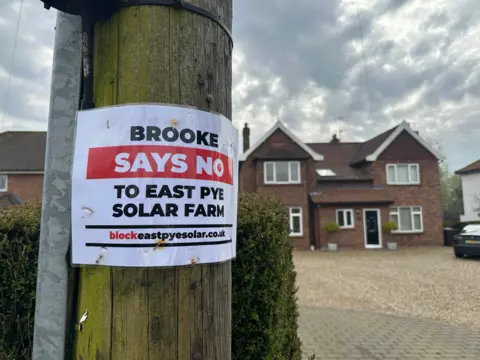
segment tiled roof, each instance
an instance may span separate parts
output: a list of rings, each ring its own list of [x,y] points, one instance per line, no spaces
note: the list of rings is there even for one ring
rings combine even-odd
[[[465,174],[480,172],[480,160],[478,160],[474,162],[461,169],[456,171],[455,173],[460,175]]]
[[[355,164],[366,160],[366,157],[372,153],[387,140],[388,137],[396,130],[398,126],[396,126],[388,130],[361,144],[358,149],[354,155],[350,160],[350,164]]]
[[[327,180],[358,179],[358,180],[371,178],[366,168],[354,168],[349,165],[351,159],[362,145],[362,143],[338,143],[312,143],[306,144],[315,151],[324,155],[324,161],[317,162],[316,169],[330,169],[337,175],[333,176],[324,177],[317,175],[317,180]]]
[[[43,171],[44,169],[46,142],[46,132],[11,131],[0,133],[0,172],[13,171]]]
[[[2,210],[8,207],[21,204],[23,203],[23,200],[15,193],[10,192],[6,192],[4,193],[0,193],[0,210]]]
[[[369,203],[373,204],[386,203],[391,203],[393,201],[387,190],[383,189],[369,188],[365,189],[357,188],[341,188],[337,189],[329,189],[319,192],[310,193],[310,197],[313,203],[318,204],[365,204]]]
[[[260,140],[256,142],[256,143],[240,156],[239,161],[245,161],[251,153],[255,152],[257,148],[261,146],[275,131],[279,130],[286,134],[289,138],[293,140],[297,145],[312,157],[315,161],[319,161],[323,160],[323,155],[315,152],[304,143],[292,132],[287,128],[278,120],[273,127],[262,136]]]

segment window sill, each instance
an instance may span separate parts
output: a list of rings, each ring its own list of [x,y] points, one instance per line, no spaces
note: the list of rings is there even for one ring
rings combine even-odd
[[[340,227],[340,229],[339,227],[340,231],[351,230],[355,230],[355,227]]]
[[[388,186],[418,186],[422,184],[420,183],[408,183],[404,184],[390,183],[385,184]]]
[[[265,183],[264,181],[263,185],[270,186],[275,186],[292,185],[302,185],[302,182],[283,183]]]
[[[392,231],[391,234],[396,235],[413,235],[424,234],[424,231]]]
[[[291,234],[288,236],[298,238],[300,237],[302,237],[305,235],[301,234]]]

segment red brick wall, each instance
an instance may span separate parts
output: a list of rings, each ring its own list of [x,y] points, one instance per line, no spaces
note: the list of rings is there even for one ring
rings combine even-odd
[[[442,221],[443,215],[440,194],[440,172],[438,163],[434,156],[429,152],[407,133],[403,133],[384,151],[376,162],[371,165],[370,169],[374,177],[374,185],[384,185],[389,192],[394,202],[393,206],[421,206],[423,213],[423,222],[424,232],[417,234],[390,234],[399,245],[439,245],[443,244],[443,225]],[[386,165],[389,163],[418,163],[420,167],[420,185],[387,185],[386,180]],[[383,216],[381,221],[385,222],[389,218]]]
[[[239,169],[239,192],[247,192],[251,193],[256,192],[255,168],[255,162],[250,156],[246,161],[241,163]]]
[[[23,201],[42,200],[43,184],[43,175],[39,174],[32,175],[24,174],[8,174],[8,185],[7,192],[15,192]]]
[[[299,160],[301,168],[301,184],[276,185],[264,184],[264,162],[267,160],[259,159],[255,159],[256,156],[261,156],[271,148],[286,149],[293,153],[305,158],[309,155],[281,131],[276,131],[241,165],[239,177],[239,191],[250,192],[255,192],[267,196],[271,196],[279,198],[285,202],[287,206],[296,207],[302,207],[303,236],[299,237],[291,237],[296,248],[303,249],[308,249],[310,246],[310,223],[309,200],[309,192],[315,190],[316,178],[314,169],[316,168],[313,160]]]
[[[312,165],[307,161],[301,161],[301,184],[276,185],[264,184],[264,161],[256,161],[256,192],[266,196],[270,196],[282,199],[288,207],[302,207],[303,236],[299,237],[299,236],[292,237],[295,247],[303,249],[308,249],[310,245],[309,202],[308,196],[309,192],[309,186],[308,175],[311,170],[308,166]]]
[[[371,205],[365,206],[333,206],[317,208],[315,217],[318,225],[316,236],[316,248],[319,249],[327,246],[327,242],[336,243],[339,248],[345,247],[350,248],[365,248],[364,220],[363,211],[365,209],[379,209],[381,214],[381,224],[388,220],[388,207],[384,205]],[[342,209],[351,209],[354,213],[354,229],[341,229],[337,232],[329,235],[325,230],[325,226],[331,222],[336,222],[336,211]],[[382,244],[385,248],[388,238],[387,234],[382,233],[381,237]]]

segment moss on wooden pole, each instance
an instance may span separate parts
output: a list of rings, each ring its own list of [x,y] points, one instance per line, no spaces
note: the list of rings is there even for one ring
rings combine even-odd
[[[227,360],[231,358],[231,261],[227,263],[165,269],[84,267],[80,269],[77,299],[77,321],[87,309],[88,316],[81,330],[77,330],[75,338],[75,359],[92,360],[141,360],[145,359],[166,360],[186,359],[203,360]],[[119,104],[153,102],[195,106],[202,109],[210,109],[231,118],[232,47],[228,35],[216,22],[188,11],[161,6],[132,6],[121,10],[107,21],[94,25],[94,96],[95,108]],[[232,0],[197,0],[191,2],[220,16],[230,29],[232,21]]]

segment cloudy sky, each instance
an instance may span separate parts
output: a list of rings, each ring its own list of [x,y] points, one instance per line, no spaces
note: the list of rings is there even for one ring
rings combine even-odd
[[[276,119],[281,120],[305,141],[326,141],[340,128],[342,141],[365,140],[405,119],[428,140],[440,144],[452,171],[480,158],[480,2],[476,0],[315,0],[236,0],[234,8],[234,122],[239,128],[247,121],[252,129],[252,141],[258,139]],[[24,0],[14,65],[11,69],[16,27],[20,4],[20,0],[0,0],[0,122],[0,130],[13,129],[45,130],[48,111],[55,15],[54,11],[46,11],[39,0]],[[10,77],[10,96],[5,97]]]

